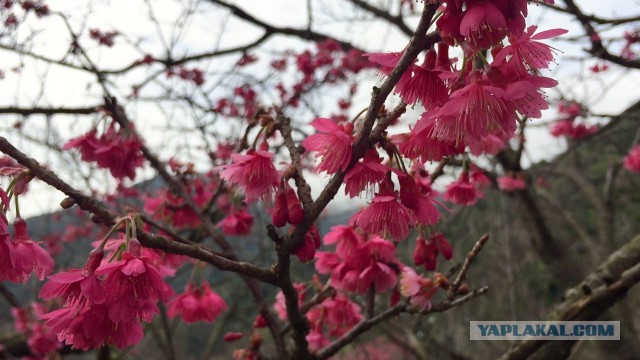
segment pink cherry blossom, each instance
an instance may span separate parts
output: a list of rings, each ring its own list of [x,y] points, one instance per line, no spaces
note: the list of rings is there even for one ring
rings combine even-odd
[[[388,290],[397,284],[397,261],[395,258],[395,247],[391,242],[377,236],[375,236],[370,239],[358,247],[346,260],[331,273],[332,277],[332,284],[337,287],[343,288],[346,290],[361,293],[366,293],[374,285],[376,292],[383,292]]]
[[[479,2],[468,2],[466,10],[463,15],[460,25],[460,34],[467,37],[468,42],[476,48],[489,48],[499,43],[507,35],[507,23],[503,13],[494,5],[488,1],[483,1]]]
[[[351,218],[349,222],[368,233],[378,235],[396,240],[402,240],[406,238],[409,232],[411,226],[415,221],[415,217],[411,211],[404,205],[398,201],[398,192],[385,191],[376,195],[372,200],[368,207],[355,213]]]
[[[458,180],[448,185],[444,194],[444,199],[455,204],[469,206],[475,204],[480,195],[480,193],[476,186],[469,181],[469,174],[467,171],[463,171]]]
[[[549,130],[551,135],[557,137],[564,136],[570,139],[579,139],[593,134],[598,131],[598,127],[594,125],[588,125],[582,122],[578,122],[573,120],[559,120],[552,125]]]
[[[490,85],[485,84],[477,80],[469,84],[453,93],[449,101],[434,115],[436,119],[433,135],[442,140],[465,144],[471,141],[480,141],[489,134],[499,131],[512,135],[516,128],[516,118],[513,106],[504,90]],[[479,73],[472,73],[470,77],[475,78],[479,77]]]
[[[245,210],[232,211],[232,212],[218,223],[217,227],[221,228],[223,233],[227,235],[239,235],[241,236],[250,234],[253,223],[253,216]]]
[[[625,168],[630,171],[635,172],[640,172],[640,145],[636,145],[629,153],[624,159],[623,163]]]
[[[375,186],[384,180],[389,168],[381,163],[381,159],[376,150],[371,150],[365,154],[365,155],[361,162],[356,163],[350,170],[345,177],[345,194],[349,195],[352,198],[359,195],[363,191],[365,190],[372,193]]]
[[[319,233],[315,225],[312,225],[305,235],[305,236],[302,242],[297,248],[293,249],[292,254],[298,257],[301,262],[306,262],[313,259],[316,253],[316,251],[321,245],[321,241]],[[293,225],[290,229],[291,233],[296,228]]]
[[[48,253],[34,241],[30,238],[25,220],[21,218],[17,218],[14,223],[14,253],[15,267],[9,276],[10,280],[21,283],[26,282],[32,272],[33,272],[38,280],[43,281],[45,276],[50,273],[54,265],[54,261]]]
[[[226,303],[218,294],[213,291],[208,283],[205,282],[198,286],[191,283],[186,284],[184,293],[177,295],[168,305],[168,315],[171,317],[181,316],[185,323],[191,323],[199,321],[211,322],[227,309]]]
[[[148,258],[141,256],[141,247],[138,241],[134,239],[129,242],[129,250],[124,252],[121,260],[101,265],[96,271],[98,275],[106,277],[104,281],[104,288],[107,294],[107,302],[109,309],[109,319],[116,323],[126,322],[132,319],[139,319],[150,322],[154,313],[158,312],[156,302],[159,300],[166,301],[172,293],[171,288],[165,283],[156,267],[152,264]]]
[[[393,136],[392,141],[397,144],[402,155],[410,159],[420,159],[421,164],[427,161],[439,161],[446,156],[452,156],[464,152],[464,144],[458,143],[454,141],[437,139],[431,136],[434,130],[435,122],[435,111],[426,111],[416,123],[410,133]]]
[[[330,231],[324,236],[324,244],[329,245],[337,243],[336,252],[341,258],[345,259],[359,246],[364,243],[365,239],[359,234],[353,226],[345,225],[337,225],[332,227]]]
[[[318,167],[318,171],[325,171],[329,174],[333,174],[339,171],[345,171],[351,161],[353,136],[352,134],[353,126],[351,123],[347,123],[339,125],[330,119],[322,118],[318,118],[310,123],[319,133],[314,134],[304,139],[302,145],[308,151],[313,151],[317,152],[316,157],[322,158]]]
[[[135,179],[135,170],[143,165],[144,157],[141,149],[142,144],[135,134],[133,125],[130,125],[130,129],[125,129],[121,128],[116,130],[115,122],[112,122],[106,131],[99,138],[95,129],[82,136],[72,139],[65,144],[63,149],[79,148],[82,160],[89,162],[96,162],[99,168],[109,169],[112,176],[118,179],[126,178]]]
[[[502,190],[506,192],[510,192],[522,190],[526,188],[526,184],[522,178],[517,176],[501,176],[497,178],[498,187]]]
[[[14,244],[12,241],[11,236],[8,231],[8,225],[4,213],[0,212],[0,282],[8,278],[10,273],[14,272],[15,264]]]
[[[39,297],[44,300],[49,300],[55,298],[60,298],[64,304],[80,311],[93,304],[103,304],[106,300],[106,295],[99,279],[95,273],[103,258],[104,254],[103,250],[99,248],[94,250],[90,253],[89,258],[82,269],[71,269],[65,272],[61,272],[48,277],[48,282],[44,284],[40,291]]]
[[[567,30],[559,29],[547,30],[534,35],[534,33],[537,29],[537,26],[530,26],[522,35],[517,38],[510,38],[510,44],[502,49],[496,56],[494,60],[496,62],[507,61],[515,67],[520,74],[529,70],[533,70],[546,69],[554,59],[554,48],[535,40],[544,40],[567,33]]]
[[[232,164],[221,166],[220,176],[226,181],[243,189],[248,200],[254,200],[263,197],[269,197],[273,192],[280,178],[280,176],[273,163],[274,154],[263,150],[250,150],[246,155],[236,154],[231,154]]]
[[[437,290],[437,288],[432,280],[418,275],[414,270],[409,267],[404,267],[400,279],[400,289],[402,295],[410,298],[410,303],[420,310],[424,311],[431,308],[431,299]]]
[[[85,350],[98,348],[106,344],[113,345],[121,349],[137,344],[144,336],[141,323],[137,320],[128,320],[121,322],[114,322],[110,319],[108,306],[105,304],[96,304],[80,313],[70,308],[64,308],[56,310],[42,316],[41,318],[46,321],[45,325],[54,333],[58,333],[58,340],[79,349]]]
[[[423,105],[427,110],[442,105],[448,98],[448,91],[445,85],[444,78],[451,77],[451,73],[446,73],[436,68],[436,52],[432,49],[428,51],[423,65],[419,66],[412,66],[408,72],[414,73],[409,80],[397,84],[395,90],[407,105],[414,105],[418,99]]]

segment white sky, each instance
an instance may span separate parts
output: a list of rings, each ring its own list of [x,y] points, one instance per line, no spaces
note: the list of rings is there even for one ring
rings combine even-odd
[[[87,23],[81,43],[88,48],[91,58],[102,68],[117,68],[125,66],[147,53],[164,57],[163,43],[177,41],[173,57],[236,46],[253,41],[261,35],[261,30],[229,16],[228,12],[202,1],[180,36],[173,34],[174,24],[181,19],[187,1],[163,0],[120,0],[100,1],[78,0],[51,0],[46,2],[53,11],[66,14],[76,32]],[[0,81],[0,106],[17,105],[30,107],[34,102],[42,106],[79,106],[99,103],[102,94],[92,77],[80,71],[46,64],[0,49],[0,69],[6,71],[6,78]],[[560,40],[553,43],[560,51],[554,71],[546,74],[560,81],[559,91],[563,94],[590,104],[594,112],[616,114],[639,98],[640,71],[631,71],[613,66],[604,74],[591,74],[587,68],[595,63],[591,60],[583,63],[571,60],[583,55],[584,43],[576,44]],[[393,28],[360,13],[355,16],[348,1],[317,0],[312,2],[314,12],[313,29],[352,42],[369,51],[397,51],[405,46],[407,38]],[[128,114],[137,124],[147,143],[159,151],[165,161],[178,148],[182,158],[205,159],[191,150],[200,140],[192,136],[180,137],[163,129],[166,124],[191,124],[190,113],[181,107],[167,107],[163,113],[155,104],[126,102]],[[307,27],[307,2],[300,0],[240,0],[235,2],[245,10],[269,23],[280,26]],[[53,15],[46,19],[30,22],[19,30],[21,38],[34,36],[33,51],[55,59],[65,56],[71,39],[60,18]],[[594,13],[602,17],[640,15],[640,2],[636,0],[619,0],[604,3],[600,0],[579,0],[579,4],[586,13]],[[63,196],[41,184],[34,184],[30,195],[21,202],[23,216],[56,210]],[[565,39],[583,34],[581,27],[565,15],[554,13],[538,6],[531,6],[528,24],[537,24],[541,30],[560,27],[570,30]],[[562,141],[548,136],[546,128],[530,129],[527,152],[532,161],[554,156],[564,145]],[[21,150],[57,170],[66,165],[57,160],[57,155],[32,142],[20,140],[15,132],[5,133]],[[86,131],[93,123],[86,118],[56,117],[52,122],[61,136],[61,143]],[[278,36],[268,41],[257,54],[267,57],[269,52],[305,48],[306,44],[296,39]],[[114,48],[97,47],[86,35],[89,28],[119,31],[125,35],[117,38]],[[140,82],[147,74],[143,71],[135,71],[125,77],[113,78],[123,93],[115,93],[121,99],[130,94],[131,86]],[[379,80],[373,77],[363,80],[352,111],[357,112],[368,103],[370,87]],[[43,117],[32,117],[24,128],[26,135],[42,138],[45,131]],[[235,56],[199,64],[214,72],[236,61]],[[3,116],[0,120],[0,129],[4,129],[19,118]],[[154,16],[159,20],[160,29],[150,22],[148,3],[153,4]],[[82,189],[84,184],[60,170],[60,175]],[[318,176],[313,179],[314,191],[319,194],[324,177]],[[620,36],[625,27],[603,33],[604,38]],[[550,110],[544,114],[543,120],[553,120],[554,112]],[[22,65],[25,69],[19,74],[13,73],[10,69]],[[140,172],[136,180],[146,179],[153,174]],[[327,115],[334,111],[335,104],[327,103]],[[309,114],[299,113],[306,122],[312,119]],[[155,89],[150,86],[144,95],[153,95]],[[552,99],[557,97],[557,92],[552,90],[547,93]],[[406,20],[413,26],[418,17]],[[344,196],[336,202],[344,204]],[[208,85],[216,76],[210,75]],[[160,31],[164,40],[158,39]]]

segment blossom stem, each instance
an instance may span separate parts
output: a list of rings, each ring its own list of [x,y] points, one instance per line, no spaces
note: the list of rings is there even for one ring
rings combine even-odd
[[[365,108],[359,112],[351,121],[351,123],[352,123],[356,124],[355,123],[360,117],[361,116],[369,109],[367,108]]]
[[[263,126],[259,131],[254,140],[252,144],[251,149],[255,150],[257,143],[261,135],[264,131],[266,127]]]
[[[21,217],[20,215],[19,204],[18,197],[17,194],[14,198],[15,206],[16,218],[20,218]]]

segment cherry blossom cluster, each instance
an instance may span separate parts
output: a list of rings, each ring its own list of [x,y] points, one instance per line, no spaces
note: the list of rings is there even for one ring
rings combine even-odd
[[[121,127],[114,121],[110,121],[105,130],[98,137],[98,129],[94,128],[87,133],[79,137],[72,139],[65,144],[63,148],[65,150],[77,148],[80,152],[82,160],[88,162],[95,162],[99,168],[108,169],[113,177],[121,180],[127,177],[134,180],[136,169],[143,165],[144,158],[141,151],[141,143],[135,132],[133,124],[128,129]]]
[[[583,117],[584,109],[576,102],[560,102],[558,106],[558,112],[560,117],[550,128],[550,134],[556,137],[564,136],[570,139],[578,139],[593,134],[598,131],[598,127],[594,125],[589,125],[579,120],[582,115]]]
[[[158,312],[156,303],[159,299],[166,301],[173,292],[164,282],[160,273],[147,257],[142,256],[140,243],[134,239],[130,239],[119,247],[114,257],[119,260],[103,262],[104,254],[104,243],[92,251],[85,265],[80,269],[73,269],[50,276],[40,291],[40,297],[44,300],[58,299],[64,306],[40,317],[46,320],[46,326],[58,335],[59,340],[80,349],[97,348],[105,344],[112,344],[120,348],[135,344],[141,340],[143,333],[141,321],[150,322],[154,313]]]

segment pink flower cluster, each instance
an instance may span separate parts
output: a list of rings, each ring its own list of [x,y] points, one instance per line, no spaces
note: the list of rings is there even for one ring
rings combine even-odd
[[[582,107],[577,102],[561,102],[558,107],[558,111],[562,117],[551,126],[550,131],[551,135],[557,137],[564,136],[570,139],[578,139],[592,134],[598,131],[598,127],[593,125],[589,125],[577,119],[584,113]]]
[[[308,320],[310,325],[310,331],[306,338],[309,343],[309,347],[312,352],[321,349],[330,343],[332,339],[341,337],[362,320],[363,316],[361,312],[361,307],[342,294],[337,294],[324,300],[310,309],[306,314]],[[283,320],[287,320],[286,306],[283,293],[279,292],[276,296],[274,308],[279,318]],[[304,284],[297,283],[293,285],[298,293],[299,304],[302,305],[306,297],[308,290]]]
[[[96,162],[99,168],[109,169],[112,176],[118,179],[126,178],[135,179],[135,170],[143,165],[144,158],[141,150],[142,144],[136,135],[132,123],[130,129],[121,128],[117,129],[116,122],[112,122],[102,135],[98,136],[95,128],[84,135],[70,140],[64,145],[63,149],[66,150],[74,148],[78,148],[81,154],[81,160],[88,162]]]
[[[191,323],[199,321],[211,322],[223,312],[227,310],[227,306],[224,300],[215,292],[211,288],[207,282],[203,282],[198,285],[191,283],[187,284],[183,293],[178,295],[169,302],[168,307],[168,315],[171,317],[181,316],[185,323]]]
[[[624,159],[623,164],[626,169],[630,171],[640,173],[640,145],[636,145],[629,153]]]
[[[46,320],[45,325],[58,336],[58,340],[79,349],[97,348],[107,344],[122,348],[138,343],[143,338],[142,321],[150,322],[154,314],[158,313],[157,300],[166,301],[172,294],[172,290],[164,281],[160,272],[148,257],[142,256],[140,243],[135,239],[130,239],[127,250],[122,253],[120,260],[101,263],[105,253],[100,246],[92,252],[82,269],[73,269],[50,276],[48,282],[41,288],[40,297],[45,300],[58,299],[63,304],[62,308],[43,315],[42,319]]]
[[[10,309],[14,319],[14,326],[16,330],[27,338],[27,344],[31,354],[27,359],[31,360],[40,359],[48,359],[52,353],[62,348],[63,344],[57,340],[57,336],[49,331],[39,319],[46,311],[45,305],[33,301],[30,306]]]
[[[54,262],[50,255],[36,242],[31,239],[28,233],[27,224],[24,219],[17,218],[13,224],[14,236],[12,237],[9,231],[7,220],[4,213],[0,212],[0,281],[7,280],[18,283],[25,283],[33,273],[38,280],[42,281],[47,274],[53,269]],[[3,203],[8,203],[8,199],[4,198]],[[0,193],[5,193],[0,188]]]
[[[321,274],[330,274],[332,287],[346,291],[360,293],[367,293],[373,286],[378,293],[384,292],[394,287],[397,283],[397,277],[399,272],[400,264],[395,255],[395,246],[391,242],[377,236],[367,239],[360,234],[351,226],[340,225],[332,228],[330,232],[326,234],[324,240],[325,244],[338,244],[335,252],[317,252],[316,257],[316,270]]]

